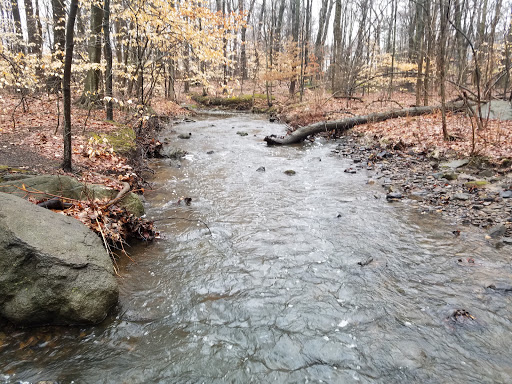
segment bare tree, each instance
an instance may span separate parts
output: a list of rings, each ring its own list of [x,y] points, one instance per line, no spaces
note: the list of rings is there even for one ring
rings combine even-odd
[[[64,171],[71,172],[72,170],[72,158],[71,135],[72,128],[71,117],[71,86],[70,88],[74,43],[74,29],[76,16],[78,9],[78,0],[71,0],[70,8],[66,28],[65,51],[63,86],[64,116],[64,128],[63,132],[64,144],[64,153],[62,167]]]

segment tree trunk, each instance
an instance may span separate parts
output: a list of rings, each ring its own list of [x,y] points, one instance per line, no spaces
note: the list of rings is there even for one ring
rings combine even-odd
[[[326,132],[334,130],[346,130],[358,125],[383,121],[394,118],[410,116],[418,116],[432,113],[440,109],[440,106],[423,106],[391,111],[358,116],[351,118],[333,121],[320,122],[300,128],[288,135],[283,137],[278,137],[274,135],[268,136],[264,139],[268,145],[288,145],[298,143],[304,140],[309,136],[322,132]],[[446,106],[446,109],[455,111],[464,109],[466,104],[463,102],[456,102]]]
[[[335,14],[334,19],[333,33],[334,37],[331,61],[331,88],[333,92],[339,91],[339,86],[337,77],[339,62],[338,64],[338,59],[340,55],[341,47],[341,0],[336,0]]]
[[[449,13],[449,6],[446,0],[439,0],[440,20],[440,28],[438,45],[439,49],[438,64],[440,87],[441,104],[442,126],[443,136],[444,140],[449,140],[449,135],[447,130],[446,113],[446,91],[445,87],[446,83],[446,56],[447,34],[447,28]]]
[[[91,7],[91,17],[90,21],[91,35],[89,41],[89,46],[88,50],[89,58],[90,65],[99,65],[101,61],[101,57],[102,45],[101,46],[102,36],[101,34],[103,22],[103,9],[93,4]],[[96,102],[100,99],[99,90],[101,71],[97,68],[90,68],[85,81],[84,92],[82,99],[82,103],[87,104],[91,102]]]
[[[423,103],[426,107],[429,103],[430,77],[431,67],[431,61],[433,46],[433,25],[431,13],[431,0],[425,0],[425,17],[427,30],[426,39],[427,50],[425,60],[425,67],[423,85],[424,90],[423,99]]]
[[[298,44],[299,37],[300,19],[300,0],[291,0],[292,25],[292,37],[293,43]],[[296,84],[297,80],[295,72],[296,70],[296,66],[292,64],[292,70],[293,74],[290,82],[289,93],[291,97],[294,97],[295,93]]]
[[[54,59],[62,62],[64,59],[64,52],[65,46],[66,11],[64,5],[63,0],[52,0],[53,18],[53,24],[54,46],[52,47],[52,51],[54,54]]]
[[[332,0],[322,0],[322,3],[319,16],[318,24],[318,28],[317,35],[315,41],[315,55],[319,62],[320,68],[321,70],[323,67],[323,49],[322,38],[324,34],[324,29],[328,27],[328,20],[326,19],[327,15],[327,9],[329,6],[329,1],[332,6]]]
[[[105,79],[105,90],[106,96],[110,98],[106,103],[106,120],[113,120],[113,106],[112,102],[113,92],[113,76],[112,65],[113,63],[112,50],[110,38],[110,0],[104,0],[103,30],[104,32],[104,53],[106,62]]]
[[[72,61],[74,45],[74,30],[75,20],[78,8],[78,0],[71,0],[70,8],[66,28],[65,51],[64,73],[63,82],[64,121],[63,140],[64,138],[64,153],[62,167],[64,171],[71,172],[72,170],[72,159],[71,136],[71,90],[70,85]]]
[[[241,63],[241,75],[242,81],[248,79],[247,61],[246,46],[246,35],[247,27],[244,25],[241,30],[241,55],[240,59]],[[247,14],[247,18],[246,22],[248,26],[249,25],[254,6],[256,0],[251,0],[250,6]],[[241,0],[241,5],[243,8],[243,0]],[[240,10],[243,11],[243,9]]]
[[[21,17],[20,15],[18,1],[16,0],[11,0],[11,8],[13,16],[14,22],[14,29],[16,36],[15,43],[14,45],[17,52],[20,52],[22,47],[21,43],[23,39],[22,29],[21,24]]]
[[[41,51],[40,39],[38,39],[38,31],[36,18],[34,17],[34,13],[33,9],[32,0],[24,0],[25,9],[27,26],[28,37],[28,41],[29,45],[28,50],[29,53],[34,53],[39,55]]]

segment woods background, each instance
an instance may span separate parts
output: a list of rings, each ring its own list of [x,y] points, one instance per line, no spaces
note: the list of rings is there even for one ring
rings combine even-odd
[[[271,107],[274,95],[287,93],[287,100],[301,101],[307,91],[332,93],[333,97],[354,98],[377,92],[389,100],[394,92],[411,92],[415,94],[415,105],[429,105],[435,97],[445,102],[447,92],[478,101],[493,97],[510,98],[511,32],[510,23],[511,3],[503,0],[445,0],[389,1],[367,0],[356,1],[336,0],[218,0],[214,1],[106,0],[102,2],[80,1],[77,9],[71,82],[74,96],[81,105],[110,106],[125,108],[131,105],[148,106],[155,96],[183,103],[187,94],[240,96],[245,94],[262,99]],[[62,0],[12,0],[1,3],[0,83],[6,92],[19,96],[22,105],[28,98],[45,93],[58,95],[63,75],[66,26],[70,5]]]

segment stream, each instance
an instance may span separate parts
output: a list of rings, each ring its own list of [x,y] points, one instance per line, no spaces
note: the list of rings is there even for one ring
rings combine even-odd
[[[337,143],[322,140],[292,147],[267,147],[262,139],[267,134],[284,132],[285,128],[257,116],[217,114],[173,126],[161,133],[161,139],[189,152],[179,166],[167,159],[152,160],[154,190],[147,193],[147,214],[157,225],[163,239],[135,246],[128,252],[135,261],[121,260],[120,309],[98,327],[54,328],[0,331],[0,383],[30,383],[48,379],[60,383],[353,383],[512,383],[512,294],[485,288],[490,284],[510,284],[512,275],[510,245],[497,250],[486,243],[483,232],[466,226],[458,238],[451,233],[460,228],[434,214],[422,215],[407,201],[388,203],[381,187],[367,184],[367,170],[352,174],[343,172],[353,161],[331,154]],[[192,197],[191,204],[177,203],[181,197]],[[190,134],[190,140],[178,139],[177,134]],[[288,170],[297,172],[292,176],[283,173]]]

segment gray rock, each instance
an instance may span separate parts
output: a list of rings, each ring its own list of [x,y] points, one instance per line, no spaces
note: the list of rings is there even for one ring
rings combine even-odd
[[[512,190],[507,190],[500,192],[500,196],[503,198],[512,198]]]
[[[23,325],[62,324],[92,324],[101,322],[106,316],[109,309],[118,302],[118,288],[111,261],[98,236],[78,221],[70,217],[64,216],[34,205],[16,196],[0,193],[0,283],[0,316],[16,324]]]
[[[392,157],[392,154],[385,150],[380,152],[376,154],[376,157],[381,159],[386,158]]]
[[[469,163],[470,160],[468,159],[457,159],[459,160],[454,160],[449,162],[445,162],[440,164],[441,167],[449,168],[454,169],[461,167]]]
[[[453,195],[453,199],[455,200],[459,200],[464,201],[469,200],[470,197],[471,196],[465,193],[457,193]]]
[[[12,181],[0,183],[0,192],[4,192],[25,198],[32,198],[36,200],[48,199],[57,196],[78,200],[111,199],[117,197],[118,191],[101,185],[97,185],[93,184],[87,185],[82,184],[72,177],[59,175],[42,175],[16,181]],[[126,208],[128,212],[138,216],[144,215],[144,207],[141,200],[138,195],[130,192],[119,202],[120,206]],[[26,191],[22,190],[24,186]]]
[[[494,170],[490,169],[485,169],[487,170],[480,171],[478,174],[479,176],[484,177],[490,177],[494,176],[495,173]]]
[[[403,195],[399,192],[391,192],[386,195],[386,199],[389,200],[395,200],[402,199],[403,197]]]
[[[35,175],[31,175],[15,173],[13,174],[5,174],[1,177],[3,180],[4,181],[13,181],[25,179],[32,177],[36,176]]]
[[[504,237],[503,239],[502,237],[502,242],[507,245],[512,245],[512,237]]]
[[[190,139],[191,137],[191,133],[187,134],[179,134],[178,137],[180,139]]]
[[[443,173],[442,178],[452,181],[457,179],[458,177],[457,173],[449,172],[445,173]]]
[[[161,157],[166,158],[174,159],[178,160],[184,157],[187,153],[187,152],[181,149],[165,145],[167,146],[164,146],[160,149],[159,154]]]
[[[506,227],[502,224],[500,224],[496,226],[492,228],[491,228],[488,234],[490,237],[495,239],[500,237],[504,235],[506,232]]]
[[[428,191],[424,190],[419,190],[421,191],[412,191],[409,196],[412,200],[423,201],[428,194]]]
[[[262,166],[260,167],[255,171],[260,172],[265,172],[266,171],[265,167]]]
[[[243,131],[239,131],[238,130],[237,135],[242,136],[248,136],[248,133]]]

